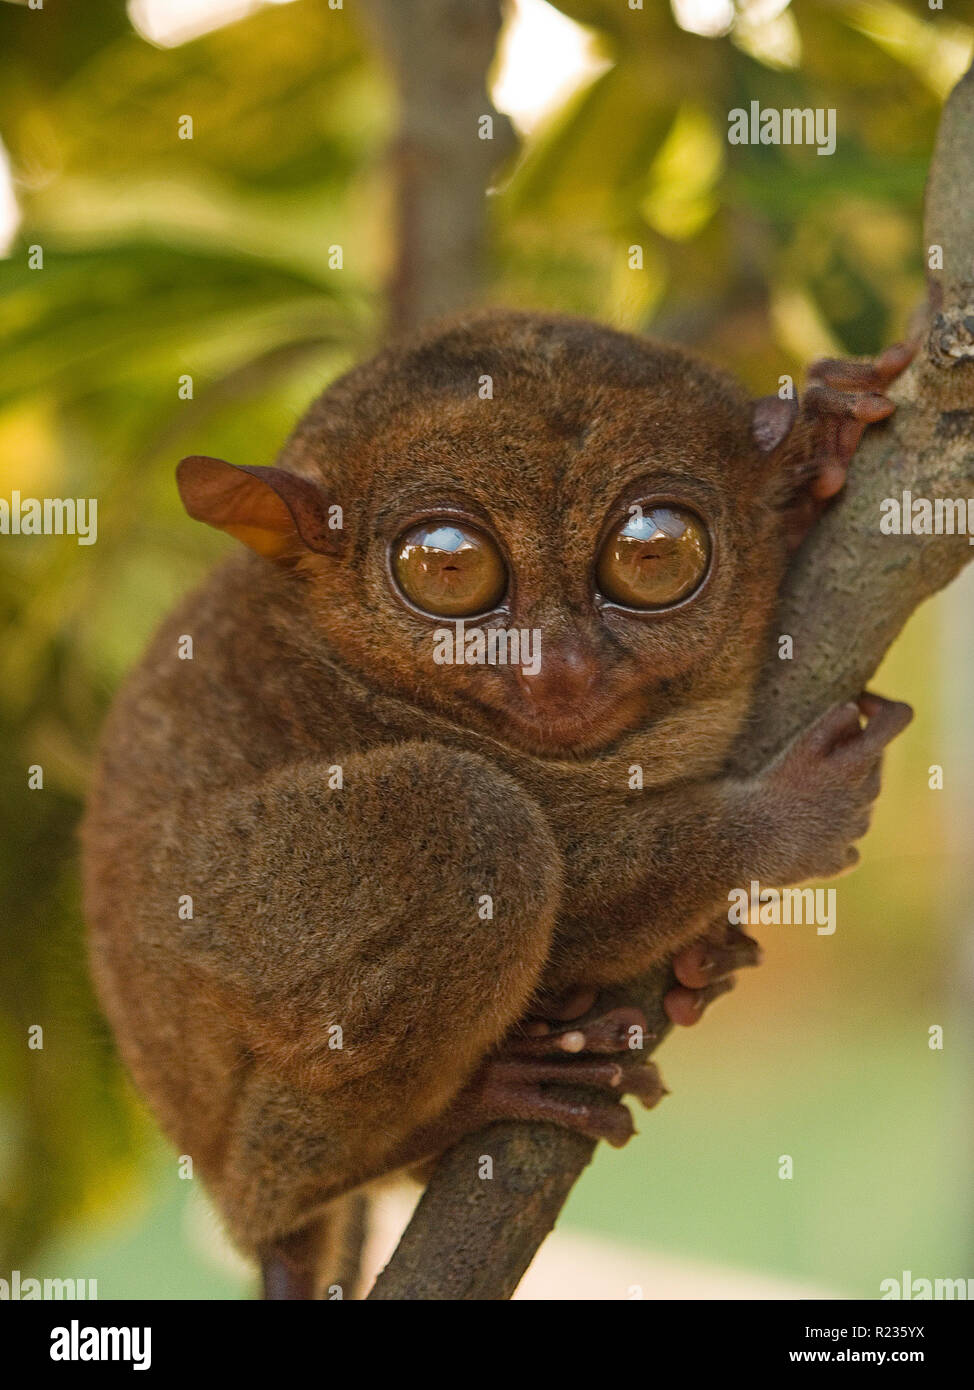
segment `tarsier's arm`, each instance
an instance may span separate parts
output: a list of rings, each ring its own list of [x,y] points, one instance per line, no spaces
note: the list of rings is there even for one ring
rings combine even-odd
[[[565,852],[565,893],[557,940],[569,942],[564,959],[557,951],[545,981],[557,989],[577,980],[622,981],[702,934],[716,911],[727,906],[727,893],[756,879],[769,888],[842,873],[859,859],[851,843],[868,829],[870,807],[879,790],[881,757],[886,744],[910,721],[910,707],[869,695],[828,711],[757,778],[685,786],[644,801],[637,792],[624,801],[593,806],[586,837]]]

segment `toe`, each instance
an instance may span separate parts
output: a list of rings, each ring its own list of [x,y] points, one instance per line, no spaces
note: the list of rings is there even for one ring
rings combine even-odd
[[[620,1006],[592,1019],[580,1019],[575,1026],[564,1029],[545,1024],[540,1030],[536,1021],[529,1021],[511,1038],[506,1050],[511,1054],[523,1056],[539,1056],[559,1054],[598,1053],[615,1053],[641,1049],[650,1035],[645,1014],[636,1006]]]
[[[679,983],[693,991],[700,990],[730,975],[740,968],[755,966],[761,963],[762,953],[759,943],[753,938],[735,930],[723,937],[706,939],[691,946],[674,959],[674,972]]]
[[[678,1026],[689,1027],[698,1023],[708,1005],[719,996],[730,991],[735,985],[734,976],[729,976],[701,989],[692,989],[682,986],[671,989],[664,998],[664,1009],[671,1022]]]

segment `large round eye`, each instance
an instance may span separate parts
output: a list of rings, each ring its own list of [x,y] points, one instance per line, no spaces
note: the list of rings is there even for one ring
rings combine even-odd
[[[634,609],[651,610],[669,607],[686,598],[698,588],[707,572],[710,556],[710,542],[705,523],[694,513],[675,505],[649,508],[634,516],[605,542],[597,563],[598,590],[609,600]]]
[[[494,542],[480,531],[454,522],[433,520],[417,524],[402,535],[393,548],[393,568],[396,580],[406,597],[420,609],[438,616],[461,617],[487,612],[496,607],[507,589],[507,575],[504,562]]]

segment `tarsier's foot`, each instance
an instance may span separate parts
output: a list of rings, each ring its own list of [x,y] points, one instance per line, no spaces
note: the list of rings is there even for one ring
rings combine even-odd
[[[656,1067],[643,1060],[637,1050],[646,1036],[646,1017],[638,1008],[620,1005],[594,1017],[587,1017],[597,991],[581,989],[553,1006],[569,1014],[556,1020],[533,1018],[526,1020],[511,1033],[498,1052],[486,1060],[464,1093],[464,1103],[487,1120],[514,1119],[547,1121],[621,1147],[635,1133],[631,1115],[620,1099],[628,1094],[635,1097],[649,1110],[666,1094]],[[592,1095],[582,1097],[565,1091],[564,1087],[585,1087]]]
[[[727,922],[678,954],[672,964],[679,984],[666,994],[664,1004],[667,1015],[675,1025],[691,1026],[699,1022],[707,1006],[715,999],[734,988],[737,969],[759,965],[763,956],[759,943]]]
[[[793,545],[798,544],[834,496],[843,488],[851,461],[866,427],[891,416],[896,406],[885,394],[886,389],[911,361],[916,351],[916,344],[895,344],[871,362],[824,359],[814,362],[809,370],[809,383],[802,400],[802,412],[812,429],[812,444],[806,483],[791,509],[789,537]]]
[[[467,1123],[512,1119],[548,1121],[621,1147],[635,1133],[631,1117],[621,1097],[633,1095],[649,1110],[667,1093],[655,1066],[643,1059],[639,1050],[649,1033],[645,1012],[633,1005],[618,1005],[597,1011],[598,989],[581,985],[564,994],[537,998],[529,1014],[510,1034],[496,1054],[486,1059],[455,1105]],[[728,924],[679,954],[673,964],[679,984],[667,993],[664,1006],[672,1022],[688,1026],[698,1021],[708,1003],[731,988],[735,969],[760,963],[759,944]],[[565,1086],[592,1088],[591,1100],[564,1092]]]
[[[531,1056],[586,1053],[607,1054],[621,1052],[641,1044],[647,1033],[647,1022],[644,1012],[635,1006],[616,1006],[590,1017],[599,992],[595,987],[580,987],[563,996],[537,1003],[537,1010],[521,1023],[505,1045],[505,1054]]]
[[[666,1094],[656,1067],[637,1058],[620,1057],[537,1058],[502,1055],[488,1060],[477,1079],[478,1096],[489,1118],[548,1121],[621,1148],[635,1132],[630,1112],[620,1101],[623,1095],[635,1096],[649,1110]],[[565,1085],[592,1088],[592,1099],[579,1099],[564,1093]]]

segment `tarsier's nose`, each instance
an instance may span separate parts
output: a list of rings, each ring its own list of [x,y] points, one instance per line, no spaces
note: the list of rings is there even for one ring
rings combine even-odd
[[[576,639],[564,639],[546,644],[542,639],[540,662],[536,671],[520,666],[516,668],[516,677],[522,692],[539,713],[548,708],[566,712],[594,690],[600,671],[599,661],[591,648]]]

